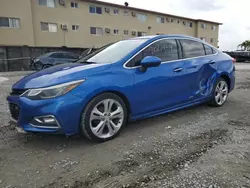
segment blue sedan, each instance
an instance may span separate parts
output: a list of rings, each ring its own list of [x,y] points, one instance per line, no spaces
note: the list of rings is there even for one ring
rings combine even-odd
[[[63,64],[34,73],[25,77],[13,85],[12,91],[8,99],[12,120],[16,122],[18,131],[27,132],[58,133],[69,135],[82,134],[93,141],[107,141],[117,136],[129,120],[136,120],[150,117],[166,113],[198,104],[207,102],[211,105],[217,107],[224,105],[230,92],[234,89],[235,81],[235,66],[232,58],[210,45],[196,38],[179,35],[163,35],[159,36],[146,36],[120,41],[94,52],[72,64]]]

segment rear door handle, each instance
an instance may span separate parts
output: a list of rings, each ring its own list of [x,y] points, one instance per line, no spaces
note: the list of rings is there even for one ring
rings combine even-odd
[[[175,68],[177,69],[172,70],[177,73],[182,71],[184,69],[180,68]]]

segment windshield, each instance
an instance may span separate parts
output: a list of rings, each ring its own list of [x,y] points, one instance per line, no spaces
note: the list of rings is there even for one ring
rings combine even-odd
[[[111,63],[116,62],[123,58],[129,53],[133,51],[134,49],[138,47],[146,41],[146,39],[137,39],[133,40],[128,40],[120,41],[116,43],[107,45],[81,59],[80,59],[75,63],[92,63],[103,64],[107,64]]]

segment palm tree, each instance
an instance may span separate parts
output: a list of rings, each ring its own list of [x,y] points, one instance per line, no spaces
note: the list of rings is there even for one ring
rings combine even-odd
[[[250,50],[250,40],[247,40],[242,43],[237,46],[242,48],[241,49],[245,50],[243,51],[247,50]]]

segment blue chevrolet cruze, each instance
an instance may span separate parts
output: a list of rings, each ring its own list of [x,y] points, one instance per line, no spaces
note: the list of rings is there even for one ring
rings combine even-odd
[[[206,43],[196,38],[179,35],[160,35],[158,36],[148,36],[123,40],[106,46],[79,60],[75,63],[60,65],[37,72],[27,76],[14,84],[8,100],[11,114],[11,119],[17,123],[17,129],[22,132],[60,133],[70,135],[79,133],[94,141],[104,141],[109,140],[117,136],[128,121],[151,117],[205,102],[217,107],[222,106],[226,101],[235,84],[235,66],[232,58]]]

